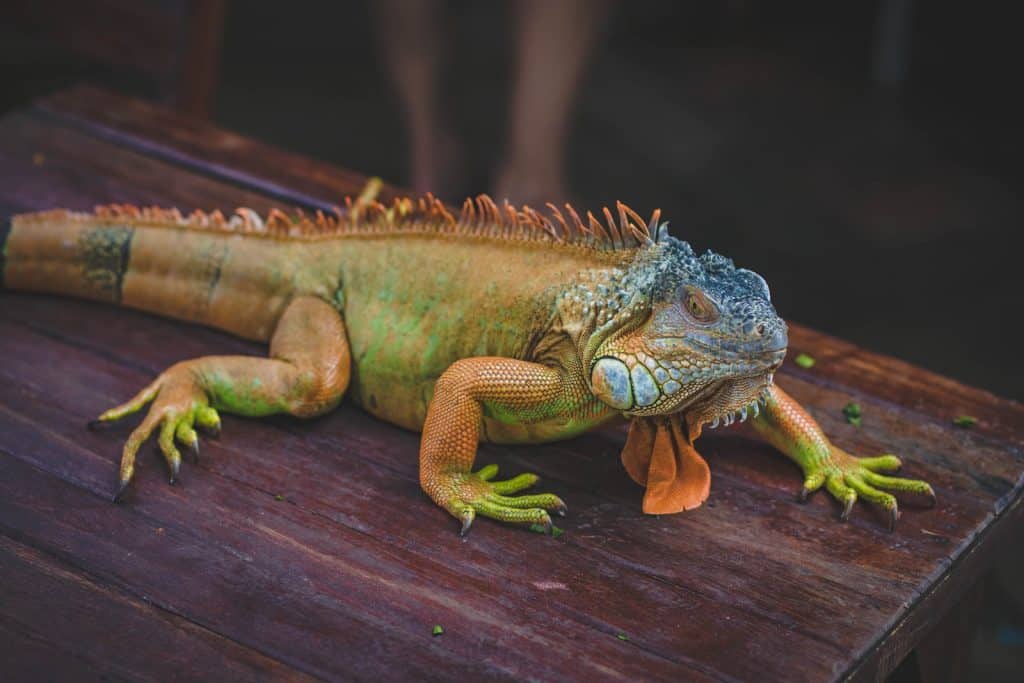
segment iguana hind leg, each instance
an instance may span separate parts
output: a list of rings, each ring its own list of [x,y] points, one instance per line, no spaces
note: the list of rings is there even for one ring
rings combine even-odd
[[[548,511],[565,512],[565,504],[554,494],[508,496],[532,485],[539,479],[535,474],[523,474],[506,481],[491,481],[497,473],[497,466],[491,465],[472,473],[483,418],[486,413],[504,421],[530,423],[553,415],[570,413],[573,405],[572,396],[567,396],[567,384],[559,371],[540,364],[499,357],[479,357],[456,361],[437,381],[424,424],[420,452],[420,480],[422,488],[438,504],[462,522],[461,534],[466,534],[477,513],[505,522],[540,525],[549,531],[552,527]]]
[[[131,400],[104,413],[92,424],[110,422],[136,412],[152,401],[147,416],[128,438],[123,450],[115,502],[121,496],[133,476],[137,450],[153,433],[158,431],[158,445],[168,464],[171,484],[176,480],[181,460],[176,442],[186,446],[198,456],[198,438],[194,427],[220,431],[220,410],[246,416],[261,416],[278,413],[309,417],[324,413],[337,405],[348,385],[351,370],[349,349],[343,321],[337,311],[324,301],[311,297],[300,297],[291,302],[279,320],[270,342],[270,358],[239,356],[209,356],[182,362],[170,367]]]

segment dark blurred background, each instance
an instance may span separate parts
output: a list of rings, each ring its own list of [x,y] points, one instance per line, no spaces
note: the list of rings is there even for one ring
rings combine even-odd
[[[564,50],[583,37],[591,44],[567,94],[566,129],[551,158],[565,158],[556,198],[592,208],[621,198],[643,214],[660,206],[677,236],[727,255],[766,276],[783,316],[1011,398],[1024,399],[1020,335],[1024,201],[1021,196],[1022,118],[1020,32],[1011,3],[924,2],[698,1],[647,0],[590,4],[592,22],[552,21],[549,36],[565,37]],[[417,143],[403,99],[423,74],[396,70],[396,54],[437,49],[431,117],[444,127],[432,136],[437,192],[448,199],[510,187],[501,174],[519,146],[516,91],[524,50],[522,2],[428,2],[432,19],[422,23],[398,0],[338,2],[245,2],[12,0],[0,14],[0,112],[82,79],[159,100],[244,134],[402,185],[423,185],[412,154]],[[1020,561],[1000,567],[1004,580],[987,582],[985,623],[975,647],[974,673],[981,678],[1013,680],[1024,652]]]

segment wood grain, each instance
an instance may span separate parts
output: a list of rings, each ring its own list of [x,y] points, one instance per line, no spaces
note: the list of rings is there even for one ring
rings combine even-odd
[[[824,494],[801,506],[793,500],[801,478],[790,463],[742,429],[711,433],[699,444],[714,473],[711,497],[705,506],[688,514],[647,518],[639,512],[642,493],[617,462],[625,427],[617,424],[568,442],[534,447],[482,447],[478,463],[497,462],[507,475],[532,470],[571,507],[557,540],[484,521],[462,542],[451,519],[419,492],[416,469],[417,435],[384,424],[348,405],[313,421],[225,419],[221,440],[203,440],[200,463],[183,466],[181,485],[168,487],[160,458],[145,448],[135,483],[121,506],[109,504],[121,444],[134,422],[91,433],[82,425],[178,360],[213,353],[264,353],[261,347],[210,330],[76,300],[0,291],[0,578],[9,588],[0,602],[0,652],[23,671],[80,672],[82,678],[298,678],[637,680],[793,680],[880,679],[893,669],[991,563],[999,547],[1022,532],[1023,406],[795,325],[791,346],[819,359],[810,371],[786,364],[778,380],[815,415],[838,444],[857,453],[895,452],[905,458],[907,476],[928,478],[940,496],[934,510],[907,505],[896,534],[887,534],[880,516],[860,505],[848,525],[837,522],[838,507]],[[112,201],[209,208],[327,207],[363,187],[363,177],[268,147],[149,105],[79,87],[0,119],[0,215],[60,205],[81,208]],[[851,399],[863,405],[863,428],[848,426],[840,410]],[[956,429],[949,420],[962,412],[980,419],[975,430]],[[37,616],[31,605],[43,605],[60,623]],[[437,622],[446,634],[429,635]]]

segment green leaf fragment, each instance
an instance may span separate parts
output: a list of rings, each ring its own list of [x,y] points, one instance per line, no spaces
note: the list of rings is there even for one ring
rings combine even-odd
[[[846,405],[842,411],[848,422],[853,425],[859,427],[861,426],[862,411],[860,405],[857,403],[851,402]]]
[[[620,632],[616,634],[617,638],[622,641],[629,641],[629,639],[628,635],[622,632]]]
[[[547,533],[546,526],[539,524],[533,524],[528,527],[530,531],[537,533],[543,534]],[[552,537],[556,538],[562,535],[564,531],[556,526],[552,525],[551,532]]]
[[[794,359],[795,363],[802,368],[807,369],[813,367],[816,361],[813,357],[805,353],[799,353]]]
[[[435,624],[432,629],[432,636],[438,636],[443,634],[444,630],[442,626],[438,624]]]
[[[955,425],[962,428],[969,428],[977,424],[977,420],[975,417],[967,415],[961,415],[954,418],[952,422]]]
[[[282,494],[278,494],[274,496],[274,497],[276,501],[284,501],[285,499],[283,495]]]

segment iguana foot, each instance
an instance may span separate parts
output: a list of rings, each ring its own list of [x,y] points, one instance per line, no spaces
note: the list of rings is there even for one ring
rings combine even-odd
[[[439,475],[438,486],[446,492],[444,507],[463,524],[459,535],[466,536],[477,514],[501,521],[526,525],[540,525],[550,534],[554,528],[548,510],[564,515],[567,510],[565,503],[557,496],[552,494],[539,494],[516,496],[509,495],[533,486],[540,478],[535,474],[525,473],[505,481],[490,481],[498,474],[498,465],[490,464],[473,473],[450,473]]]
[[[115,421],[137,412],[152,401],[152,405],[145,419],[129,436],[124,446],[120,465],[118,485],[113,497],[115,503],[121,498],[133,476],[136,453],[140,447],[159,426],[158,445],[169,467],[169,483],[174,484],[179,474],[181,455],[175,443],[185,446],[192,455],[194,462],[198,462],[199,446],[196,427],[214,435],[219,433],[221,421],[217,411],[209,405],[207,395],[201,388],[186,362],[171,367],[129,401],[105,412],[96,420],[89,423],[90,428]]]
[[[894,530],[899,514],[897,499],[888,491],[917,493],[927,497],[934,506],[936,498],[932,488],[926,481],[887,476],[879,472],[894,472],[900,468],[901,462],[895,455],[884,455],[876,457],[857,458],[832,445],[830,456],[822,461],[805,466],[805,481],[799,496],[801,502],[805,501],[810,494],[823,486],[844,506],[840,519],[847,520],[857,499],[862,499],[879,506],[888,512],[890,531]]]

